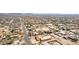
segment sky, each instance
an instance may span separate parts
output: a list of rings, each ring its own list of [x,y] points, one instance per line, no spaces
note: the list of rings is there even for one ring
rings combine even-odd
[[[65,14],[79,14],[79,0],[0,0],[0,13],[52,13]]]

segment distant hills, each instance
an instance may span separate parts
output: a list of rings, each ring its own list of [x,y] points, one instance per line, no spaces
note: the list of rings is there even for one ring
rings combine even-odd
[[[79,16],[79,14],[43,14],[45,13],[40,14],[30,13],[0,13],[0,16],[33,16],[31,15],[36,16]]]

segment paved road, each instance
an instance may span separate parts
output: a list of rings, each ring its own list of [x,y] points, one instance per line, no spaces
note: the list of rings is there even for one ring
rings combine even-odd
[[[56,40],[62,44],[65,45],[76,45],[76,43],[70,41],[63,38],[53,34],[52,35],[54,39],[55,40]]]
[[[26,41],[27,45],[31,45],[32,44],[30,40],[30,38],[28,34],[28,31],[27,31],[25,26],[21,18],[20,19],[21,27],[22,27],[24,34],[24,40]]]

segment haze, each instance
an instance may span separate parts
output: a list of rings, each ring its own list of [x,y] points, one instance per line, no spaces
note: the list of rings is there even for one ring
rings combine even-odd
[[[0,0],[0,13],[53,13],[66,14],[79,14],[79,7],[78,9],[79,6],[79,2],[78,4],[79,0]]]

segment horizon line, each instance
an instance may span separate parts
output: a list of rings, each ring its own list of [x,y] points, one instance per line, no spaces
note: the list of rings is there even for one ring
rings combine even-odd
[[[79,13],[20,13],[22,12],[16,13],[17,12],[13,13],[15,12],[11,13],[0,13],[1,14],[79,14]]]

